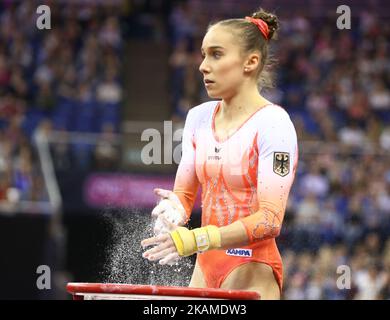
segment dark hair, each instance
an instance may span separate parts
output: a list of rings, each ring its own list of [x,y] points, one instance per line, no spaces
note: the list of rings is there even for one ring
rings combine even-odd
[[[209,26],[209,30],[213,26],[220,26],[229,27],[236,34],[237,40],[241,43],[244,54],[258,50],[261,54],[261,62],[257,74],[258,83],[260,88],[269,87],[274,87],[274,76],[270,69],[273,67],[276,61],[269,52],[269,41],[272,40],[277,39],[277,32],[279,28],[279,21],[276,15],[267,12],[260,8],[259,10],[251,15],[252,18],[261,19],[267,23],[269,30],[268,41],[255,24],[245,19],[229,19],[220,21]]]

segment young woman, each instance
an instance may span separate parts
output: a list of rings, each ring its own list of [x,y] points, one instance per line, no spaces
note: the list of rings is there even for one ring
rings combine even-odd
[[[220,100],[207,102],[194,108],[188,113],[183,134],[183,154],[177,173],[173,192],[156,188],[156,193],[164,200],[151,212],[157,219],[156,232],[160,226],[170,231],[142,241],[142,246],[155,246],[143,253],[144,258],[164,264],[172,262],[180,256],[187,256],[197,253],[197,259],[190,286],[259,291],[262,299],[280,299],[282,287],[282,260],[275,241],[280,232],[290,189],[294,179],[298,157],[296,132],[288,114],[285,110],[264,98],[260,93],[259,88],[266,86],[270,80],[264,68],[269,63],[268,50],[270,40],[275,37],[279,24],[276,16],[261,10],[249,17],[221,21],[209,27],[203,41],[201,51],[204,58],[199,68],[204,77],[205,86],[209,96]],[[189,220],[199,185],[202,185],[202,227],[190,230],[182,226]]]

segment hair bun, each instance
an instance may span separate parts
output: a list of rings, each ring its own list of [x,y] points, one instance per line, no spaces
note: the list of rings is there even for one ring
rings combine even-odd
[[[252,18],[261,19],[267,23],[269,30],[269,39],[276,39],[277,35],[277,32],[279,28],[279,21],[276,15],[273,14],[265,11],[262,9],[258,9],[260,10],[256,12],[251,15]]]

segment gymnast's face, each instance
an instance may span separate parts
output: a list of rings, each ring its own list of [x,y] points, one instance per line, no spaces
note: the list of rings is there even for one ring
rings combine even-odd
[[[242,53],[237,40],[229,28],[217,25],[210,28],[204,37],[201,49],[203,60],[199,68],[200,72],[203,74],[204,82],[208,94],[211,98],[228,99],[235,95],[239,91],[243,84],[244,78],[244,72],[245,58]]]

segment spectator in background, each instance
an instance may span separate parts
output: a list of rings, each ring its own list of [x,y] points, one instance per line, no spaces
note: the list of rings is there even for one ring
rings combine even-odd
[[[7,192],[10,186],[9,179],[7,176],[7,173],[1,172],[0,173],[0,203],[6,200],[7,200]]]
[[[29,94],[28,85],[25,79],[26,78],[24,74],[23,69],[21,66],[17,65],[13,67],[12,72],[10,83],[10,86],[17,97],[21,98],[21,100],[25,100],[29,98]]]
[[[187,42],[183,40],[175,45],[173,52],[170,57],[169,62],[171,69],[171,86],[172,102],[174,106],[174,111],[177,112],[180,107],[181,96],[183,100],[187,97],[183,96],[184,92],[184,85],[185,75],[189,58],[189,53],[187,53]]]
[[[98,85],[96,90],[97,92],[97,101],[104,103],[116,104],[120,102],[122,98],[122,88],[116,80],[117,75],[117,71],[113,68],[109,68],[106,72],[103,81]]]
[[[386,126],[383,130],[379,138],[379,142],[381,147],[382,148],[387,151],[390,151],[390,126]]]
[[[331,243],[333,244],[342,239],[342,233],[344,229],[344,221],[342,217],[338,214],[335,208],[334,201],[331,199],[327,199],[322,208],[319,219],[320,229],[323,239],[324,243]]]
[[[76,87],[77,81],[77,73],[74,66],[71,65],[66,67],[63,74],[58,87],[58,96],[63,99],[71,100],[75,100],[76,99],[77,91]]]
[[[347,145],[353,146],[355,147],[359,147],[365,144],[367,140],[366,134],[365,133],[362,128],[359,127],[358,122],[354,121],[351,121],[349,125],[342,128],[339,132],[339,138],[341,142]]]
[[[119,25],[118,18],[114,16],[111,16],[106,19],[104,24],[99,33],[99,39],[100,43],[104,46],[110,46],[116,49],[119,49],[121,45],[121,37]]]
[[[117,147],[118,143],[117,138],[115,134],[114,127],[111,123],[105,123],[102,130],[101,137],[97,144],[94,152],[95,162],[95,168],[98,170],[103,170],[112,171],[117,169],[117,165],[120,159],[119,156],[119,152]]]
[[[0,87],[3,88],[7,87],[9,84],[11,76],[11,74],[6,62],[6,57],[0,51]]]
[[[63,128],[60,127],[56,129],[59,136],[58,141],[51,146],[51,151],[53,155],[53,160],[56,171],[61,172],[66,172],[71,170],[74,164],[74,162],[70,148],[69,132]]]
[[[56,98],[53,92],[53,89],[49,82],[50,81],[41,81],[38,87],[38,93],[36,97],[35,104],[46,116],[50,116],[56,106]]]
[[[379,79],[375,81],[374,85],[369,97],[369,101],[372,108],[372,109],[377,110],[390,110],[390,91],[385,87],[384,82]]]
[[[19,150],[15,161],[13,170],[14,174],[13,181],[13,186],[19,190],[21,200],[31,200],[32,181],[33,179],[32,175],[33,173],[31,152],[28,146],[22,146]]]
[[[318,230],[320,220],[320,216],[321,212],[317,199],[314,193],[309,192],[303,199],[299,204],[297,208],[295,220],[297,228],[311,232],[316,233]]]
[[[306,174],[302,178],[300,184],[301,190],[301,194],[305,195],[306,194],[311,194],[318,197],[323,197],[327,195],[329,190],[329,182],[326,175],[322,174],[321,169],[318,162],[312,162]]]
[[[362,269],[355,272],[354,281],[357,287],[357,293],[354,299],[363,300],[375,300],[379,298],[382,291],[387,283],[389,275],[380,270],[375,262],[370,262],[367,267],[367,269]]]

